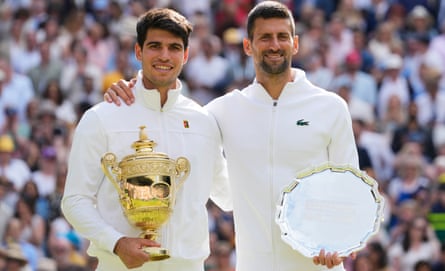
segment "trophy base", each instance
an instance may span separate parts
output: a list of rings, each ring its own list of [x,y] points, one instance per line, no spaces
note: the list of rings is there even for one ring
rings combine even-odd
[[[167,249],[158,247],[146,247],[142,249],[146,252],[146,253],[150,255],[150,257],[149,261],[157,261],[164,260],[170,258],[170,256]]]

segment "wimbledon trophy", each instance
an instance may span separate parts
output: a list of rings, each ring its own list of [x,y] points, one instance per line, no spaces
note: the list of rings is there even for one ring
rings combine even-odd
[[[281,199],[277,207],[277,214],[276,221],[280,227],[282,240],[307,257],[313,257],[318,255],[322,248],[327,252],[338,252],[339,256],[347,256],[352,252],[359,250],[365,246],[369,238],[377,232],[383,219],[384,198],[378,193],[378,183],[364,172],[348,166],[337,166],[329,164],[325,164],[307,170],[298,175],[296,179],[282,192]]]
[[[186,158],[180,157],[175,160],[169,158],[166,154],[152,151],[156,144],[153,140],[149,140],[144,130],[146,126],[140,126],[139,139],[130,146],[135,150],[135,153],[124,157],[119,163],[115,154],[111,153],[104,154],[101,160],[102,169],[107,178],[112,182],[119,194],[121,206],[126,217],[131,224],[142,230],[140,236],[152,240],[156,240],[159,235],[158,230],[169,218],[175,203],[175,194],[188,176],[190,171],[190,163]],[[150,254],[150,261],[156,261],[166,259],[170,257],[167,249],[160,247],[147,247],[143,249]]]

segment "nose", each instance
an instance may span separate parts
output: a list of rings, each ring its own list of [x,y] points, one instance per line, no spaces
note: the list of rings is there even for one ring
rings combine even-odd
[[[280,45],[279,42],[278,37],[274,37],[270,39],[270,46],[272,50],[276,50],[279,49]]]
[[[163,47],[160,52],[160,59],[163,60],[168,60],[170,55],[169,56],[169,51],[168,47]]]

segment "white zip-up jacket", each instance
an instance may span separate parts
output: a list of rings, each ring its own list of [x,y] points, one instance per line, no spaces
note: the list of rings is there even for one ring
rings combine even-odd
[[[232,190],[236,237],[237,271],[251,271],[266,270],[270,271],[321,270],[328,269],[324,266],[314,265],[311,258],[307,258],[295,251],[281,239],[279,226],[275,222],[277,204],[284,187],[288,186],[300,171],[327,162],[358,167],[358,157],[351,124],[351,119],[346,102],[337,95],[312,85],[306,78],[304,71],[296,70],[297,74],[294,81],[285,86],[278,100],[273,100],[263,87],[256,81],[241,91],[236,90],[212,101],[206,107],[216,118],[222,135],[223,147],[226,156]],[[344,270],[341,265],[329,270]]]
[[[124,157],[135,152],[131,147],[132,142],[139,140],[139,126],[145,125],[148,138],[154,140],[157,144],[153,151],[165,153],[173,159],[183,156],[189,160],[191,165],[190,174],[178,192],[173,212],[169,220],[161,229],[161,245],[169,250],[171,258],[166,260],[146,263],[143,267],[130,270],[182,271],[203,271],[203,261],[209,254],[209,241],[208,214],[205,206],[209,196],[221,207],[226,210],[231,209],[231,203],[228,191],[225,161],[221,154],[221,143],[217,125],[213,117],[199,105],[180,94],[181,88],[169,90],[167,103],[161,107],[159,91],[144,89],[140,73],[135,88],[136,103],[131,106],[122,105],[118,106],[104,102],[98,104],[84,114],[76,129],[70,154],[65,192],[62,203],[63,212],[67,219],[81,235],[91,241],[88,253],[99,258],[99,271],[127,270],[113,250],[118,239],[124,236],[138,237],[140,231],[129,224],[124,215],[118,199],[118,192],[101,170],[101,157],[107,152],[115,153],[119,162]]]

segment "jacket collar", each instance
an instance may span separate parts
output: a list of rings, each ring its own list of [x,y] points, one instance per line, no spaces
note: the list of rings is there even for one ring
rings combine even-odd
[[[161,107],[160,96],[160,92],[156,89],[148,89],[144,87],[142,77],[142,71],[138,71],[137,80],[136,84],[134,88],[135,92],[136,102],[150,109],[157,111],[165,111],[171,109],[177,101],[182,89],[182,85],[181,81],[177,79],[177,88],[168,90],[168,97],[166,102],[163,107]]]
[[[244,94],[249,97],[268,103],[273,100],[267,91],[255,78],[251,86],[246,88]],[[306,76],[304,71],[300,69],[292,68],[295,72],[294,78],[292,82],[288,82],[284,87],[280,95],[279,99],[288,95],[292,95],[296,89],[300,89],[300,88],[305,80]]]

